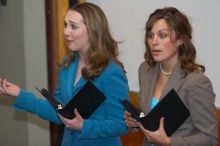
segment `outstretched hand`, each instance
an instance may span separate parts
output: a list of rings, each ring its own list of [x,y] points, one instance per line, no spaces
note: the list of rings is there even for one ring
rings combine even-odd
[[[83,125],[84,120],[81,116],[77,110],[78,109],[74,109],[74,111],[75,117],[73,119],[69,119],[65,118],[61,115],[59,113],[58,115],[63,123],[66,127],[71,129],[74,130],[81,130]]]
[[[158,130],[154,131],[150,131],[144,128],[142,124],[140,122],[139,125],[140,127],[146,137],[146,138],[148,141],[149,142],[153,144],[164,146],[170,146],[171,144],[170,138],[167,135],[164,129],[164,118],[161,118],[160,120],[160,124]]]
[[[13,96],[18,96],[18,95],[20,91],[20,87],[17,85],[10,82],[5,79],[0,78],[0,94],[3,94]]]

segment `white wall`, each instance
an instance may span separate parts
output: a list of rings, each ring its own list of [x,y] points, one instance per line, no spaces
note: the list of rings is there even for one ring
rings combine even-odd
[[[215,103],[217,107],[220,107],[220,67],[218,67],[217,63],[219,59],[220,49],[219,47],[220,21],[219,17],[216,15],[220,14],[220,8],[219,10],[220,1],[216,0],[202,0],[198,1],[186,0],[171,0],[167,1],[163,0],[140,0],[136,1],[132,0],[111,0],[107,1],[99,0],[87,0],[99,5],[103,9],[107,16],[109,21],[112,32],[115,38],[120,41],[124,41],[120,46],[121,53],[120,58],[123,62],[128,73],[127,74],[131,91],[132,90],[139,90],[137,72],[139,64],[143,61],[144,47],[144,27],[150,13],[151,13],[157,8],[161,8],[165,6],[174,6],[185,13],[188,16],[193,27],[193,32],[194,42],[197,49],[198,62],[206,66],[206,70],[205,74],[209,77],[213,84],[214,90],[216,94],[216,101]]]
[[[0,6],[0,77],[7,77],[11,81],[18,84],[24,89],[33,90],[35,86],[42,87],[47,87],[46,50],[45,17],[44,0],[12,0],[14,1],[7,0],[7,6]],[[40,119],[34,115],[15,111],[12,106],[14,98],[7,98],[0,96],[0,113],[1,117],[0,124],[0,145],[5,146],[49,146],[49,123]]]
[[[26,84],[25,89],[29,90],[36,93],[35,87],[47,87],[47,74],[46,45],[46,41],[45,18],[45,9],[44,5],[45,1],[43,0],[23,0],[23,5],[24,25],[23,23],[24,31],[24,50],[25,62]],[[28,146],[50,146],[49,127],[49,122],[43,120],[36,116],[32,114],[28,114],[28,123],[27,121],[28,129]]]

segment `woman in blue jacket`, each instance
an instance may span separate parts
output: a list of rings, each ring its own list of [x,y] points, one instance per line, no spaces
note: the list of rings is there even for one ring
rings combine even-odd
[[[37,97],[33,94],[22,89],[17,85],[10,82],[5,79],[0,79],[1,83],[0,88],[0,93],[18,97],[15,101],[14,105],[17,110],[22,110],[30,112],[37,115],[42,118],[56,123],[65,125],[64,135],[63,137],[62,146],[119,146],[121,145],[119,136],[127,132],[127,128],[124,122],[123,115],[124,109],[120,103],[119,98],[128,98],[128,84],[122,64],[117,58],[118,50],[117,42],[113,39],[110,33],[106,17],[102,10],[96,5],[89,3],[82,3],[74,6],[69,9],[65,17],[64,24],[64,35],[66,43],[70,51],[69,56],[64,59],[60,67],[59,74],[59,81],[58,86],[55,92],[55,98],[65,106],[82,87],[89,80],[104,94],[106,98],[105,100],[88,119],[83,119],[76,109],[73,111],[76,116],[72,119],[68,119],[57,113],[47,100]]]

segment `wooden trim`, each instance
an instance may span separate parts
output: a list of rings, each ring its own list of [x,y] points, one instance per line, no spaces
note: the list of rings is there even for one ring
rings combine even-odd
[[[45,11],[46,23],[46,27],[47,51],[47,55],[48,81],[48,88],[51,93],[54,93],[55,87],[57,84],[56,69],[57,71],[56,62],[56,58],[53,56],[56,56],[56,49],[57,45],[55,40],[57,39],[56,36],[57,36],[56,27],[56,14],[55,16],[56,10],[56,4],[54,0],[45,0]],[[57,143],[57,134],[58,129],[53,127],[57,127],[53,125],[55,124],[50,123],[50,145],[53,146]]]
[[[68,7],[68,1],[66,0],[45,0],[45,6],[46,24],[46,28],[47,48],[47,54],[48,74],[48,88],[51,93],[54,93],[55,89],[57,85],[58,68],[58,64],[65,53],[65,48],[63,30],[63,24],[64,16]],[[53,146],[60,146],[61,144],[63,131],[63,127],[53,123],[50,123],[50,145]]]
[[[82,3],[86,1],[85,0],[78,0],[78,3]]]
[[[64,21],[65,15],[69,7],[69,0],[57,0],[57,14],[56,12],[57,23],[56,21],[57,26],[56,31],[57,29],[57,54],[56,58],[57,62],[61,62],[61,61],[63,58],[67,53],[67,51],[64,40],[64,33],[63,35],[64,29]]]

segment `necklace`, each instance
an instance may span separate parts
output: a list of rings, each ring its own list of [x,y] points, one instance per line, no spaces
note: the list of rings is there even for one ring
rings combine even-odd
[[[163,74],[170,75],[172,72],[173,71],[167,72],[162,69],[161,63],[159,64],[160,68],[160,69]]]

